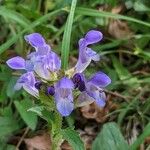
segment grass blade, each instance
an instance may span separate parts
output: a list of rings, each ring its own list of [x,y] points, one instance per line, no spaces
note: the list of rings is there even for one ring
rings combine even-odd
[[[43,16],[38,19],[32,23],[31,22],[30,26],[27,27],[19,33],[11,38],[5,43],[0,46],[0,54],[1,54],[6,50],[12,45],[25,33],[31,28],[33,28],[41,24],[45,21],[49,19],[49,18],[58,14],[61,10],[61,9],[54,11]]]
[[[0,8],[0,15],[7,18],[12,20],[16,22],[25,28],[30,26],[28,25],[32,23],[31,22],[21,14],[17,13],[16,11],[10,10],[2,6]],[[29,29],[31,29],[30,27]]]
[[[65,27],[63,38],[62,45],[61,56],[62,64],[62,68],[65,69],[67,68],[68,64],[69,53],[70,45],[71,34],[73,21],[75,9],[76,7],[77,0],[72,0],[71,8],[69,16],[68,15],[67,21]]]
[[[149,27],[150,27],[150,23],[146,22],[130,17],[118,14],[115,14],[110,12],[100,11],[92,9],[79,7],[79,8],[76,9],[76,13],[82,15],[88,16],[99,17],[104,17],[109,18],[120,19],[133,22]]]

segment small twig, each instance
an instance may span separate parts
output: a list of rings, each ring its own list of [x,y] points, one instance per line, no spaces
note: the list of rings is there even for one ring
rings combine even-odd
[[[116,92],[109,91],[105,89],[102,90],[107,93],[115,96],[123,99],[127,101],[127,103],[130,98],[131,100],[131,97],[124,96]]]
[[[26,135],[29,131],[29,127],[27,127],[25,131],[19,141],[16,146],[16,150],[19,150],[19,148]]]

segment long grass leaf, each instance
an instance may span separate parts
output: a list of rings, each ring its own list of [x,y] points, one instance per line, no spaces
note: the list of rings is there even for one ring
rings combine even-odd
[[[19,38],[20,37],[25,33],[31,28],[33,28],[41,24],[45,21],[49,19],[49,18],[58,14],[61,10],[61,9],[54,11],[43,16],[38,19],[32,23],[31,22],[30,26],[27,27],[15,36],[11,37],[8,41],[0,46],[0,54],[1,54],[6,50],[18,40]]]
[[[99,17],[104,17],[109,18],[120,19],[129,21],[144,25],[145,26],[150,27],[150,23],[139,20],[131,17],[118,14],[115,14],[110,12],[100,11],[92,9],[79,7],[79,8],[76,9],[76,13],[82,15],[88,16]]]
[[[74,15],[75,10],[76,6],[77,0],[72,0],[71,8],[69,16],[68,15],[67,21],[65,27],[63,38],[62,45],[61,53],[62,67],[64,69],[66,69],[68,65],[69,51],[70,47],[71,35],[72,27]]]
[[[29,26],[31,23],[28,19],[21,14],[20,14],[15,11],[8,9],[3,6],[0,6],[0,15],[3,17],[5,17],[14,21],[24,27],[24,28],[29,27]],[[31,29],[30,27],[29,30]]]

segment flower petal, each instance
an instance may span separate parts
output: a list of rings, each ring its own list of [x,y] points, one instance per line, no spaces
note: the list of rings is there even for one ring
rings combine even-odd
[[[94,90],[88,91],[88,95],[92,97],[95,101],[98,106],[100,107],[104,107],[106,103],[106,96],[104,92],[100,91],[97,89],[98,90]]]
[[[31,46],[35,47],[39,47],[45,45],[46,44],[44,38],[40,35],[42,34],[37,33],[34,33],[27,35],[24,37],[27,42],[31,44]]]
[[[46,45],[38,46],[36,49],[38,53],[38,55],[46,55],[51,51],[51,47],[49,45],[45,44]]]
[[[56,83],[56,88],[60,88],[69,89],[73,89],[74,88],[74,84],[73,84],[72,80],[67,77],[64,77]]]
[[[95,97],[95,101],[98,106],[100,107],[104,107],[106,104],[106,96],[104,92],[100,92],[102,93],[99,93],[99,97]]]
[[[25,91],[26,91],[30,94],[36,97],[38,97],[39,94],[37,89],[35,88],[35,84],[36,80],[35,82],[35,77],[33,73],[34,72],[28,72],[24,74],[18,79],[16,84],[14,88],[16,89],[14,90],[19,90],[23,87]]]
[[[104,73],[100,71],[98,72],[92,76],[88,82],[89,82],[99,87],[105,87],[111,83],[111,79]]]
[[[76,102],[76,106],[78,107],[82,107],[83,106],[88,105],[95,101],[93,98],[88,95],[86,91],[85,91],[81,93],[78,98]]]
[[[82,63],[82,62],[79,58],[78,61],[75,67],[75,72],[78,73],[82,73],[87,67],[90,63],[91,62],[91,58],[89,56],[87,60],[85,63]]]
[[[85,36],[85,38],[87,45],[96,43],[100,41],[103,37],[103,35],[100,31],[92,30],[88,32]]]
[[[36,62],[34,66],[34,71],[42,78],[48,80],[50,80],[51,76],[50,77],[50,73],[46,67],[45,69],[43,62]]]
[[[56,71],[60,70],[61,66],[61,61],[57,54],[51,51],[51,52],[47,54],[47,56],[45,60],[45,64],[46,68],[47,68],[51,71],[53,72]]]
[[[91,60],[87,55],[86,52],[86,47],[87,49],[86,44],[86,43],[84,39],[85,38],[83,38],[79,40],[79,57],[77,63],[75,67],[76,73],[80,73],[84,71],[86,67],[90,64]]]
[[[30,60],[26,60],[25,63],[25,67],[27,71],[33,71],[34,67],[34,65],[32,61]]]
[[[90,48],[87,48],[86,52],[89,57],[93,60],[95,61],[99,61],[100,59],[100,55],[98,54]]]
[[[18,83],[18,80],[14,87],[14,91],[15,89],[17,91],[21,89],[23,85],[23,83]]]
[[[39,93],[37,89],[34,87],[27,84],[24,84],[23,86],[24,90],[35,97],[39,97]]]
[[[25,60],[21,57],[18,56],[14,57],[6,61],[7,64],[10,68],[18,70],[19,69],[25,69]]]
[[[71,102],[67,100],[60,100],[56,105],[57,109],[60,113],[62,116],[69,116],[73,110],[74,106],[73,102]]]

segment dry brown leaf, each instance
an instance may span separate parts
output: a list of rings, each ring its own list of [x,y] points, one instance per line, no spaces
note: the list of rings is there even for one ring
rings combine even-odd
[[[127,22],[119,20],[114,19],[110,19],[108,26],[108,33],[112,36],[117,39],[122,39],[131,37],[132,34],[133,36],[133,34],[128,25]],[[125,6],[122,5],[114,7],[111,11],[112,13],[117,14],[121,13],[123,11],[124,7]]]
[[[117,105],[111,101],[111,97],[108,96],[109,99],[106,106],[104,107],[106,108],[102,108],[98,107],[96,103],[95,102],[89,105],[87,105],[81,108],[80,110],[83,116],[84,117],[88,119],[95,119],[97,122],[102,123],[106,121],[108,117],[107,118],[107,114],[111,111],[116,110],[118,107],[118,105]]]
[[[86,150],[91,150],[93,140],[94,140],[97,134],[96,130],[95,132],[95,127],[98,127],[93,125],[91,126],[87,126],[83,129],[85,130],[80,130],[82,129],[78,130],[78,131],[83,142],[84,142]]]
[[[25,143],[27,147],[27,150],[36,150],[34,149],[39,150],[51,150],[51,142],[49,134],[45,133],[42,135],[38,135],[31,138],[28,138],[24,139]]]
[[[104,122],[106,119],[106,117],[105,117],[107,113],[103,108],[99,108],[96,104],[95,102],[89,105],[87,105],[81,108],[82,115],[86,118],[89,119],[94,119],[98,122]]]
[[[109,23],[108,27],[108,31],[110,35],[117,39],[123,39],[131,37],[132,34],[133,36],[133,34],[128,26],[128,25],[125,21],[117,20],[111,20]]]
[[[111,12],[115,14],[121,13],[123,11],[124,7],[123,5],[118,5],[120,6],[117,6],[113,8],[112,8]]]
[[[70,145],[69,145],[67,141],[64,141],[61,146],[61,150],[73,150]]]

